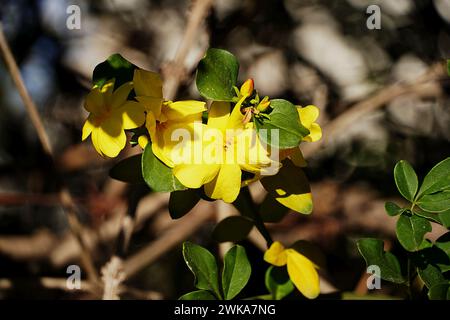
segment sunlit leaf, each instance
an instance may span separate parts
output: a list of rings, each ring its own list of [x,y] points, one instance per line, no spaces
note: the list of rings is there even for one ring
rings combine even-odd
[[[434,166],[426,176],[418,192],[417,199],[419,199],[424,195],[431,194],[448,189],[450,189],[450,158],[447,158]]]
[[[298,147],[304,137],[309,134],[309,130],[304,127],[300,122],[297,108],[289,101],[281,99],[272,99],[270,105],[273,109],[269,114],[270,119],[259,118],[254,121],[261,141],[278,149],[286,149]]]
[[[415,215],[406,214],[402,214],[399,218],[397,222],[396,229],[396,234],[398,239],[400,243],[406,250],[411,251],[415,251],[419,250],[422,243],[424,239],[424,235],[432,230],[430,222],[426,219],[422,217]]]
[[[239,68],[239,64],[235,56],[226,50],[210,48],[203,59],[199,62],[197,70],[196,81],[197,88],[202,96],[208,99],[219,101],[231,101],[236,94],[232,86],[236,86]]]
[[[357,242],[357,246],[359,251],[364,258],[367,265],[376,265],[380,267],[381,271],[380,277],[384,280],[400,284],[407,282],[402,273],[400,265],[398,259],[394,255],[389,252],[384,252],[384,245],[382,240],[375,239],[369,238],[364,238],[366,239],[361,239]]]
[[[418,179],[416,174],[414,170],[408,162],[403,160],[397,163],[394,169],[394,174],[395,182],[399,191],[404,198],[412,202],[417,191],[418,187]]]
[[[148,143],[145,148],[142,157],[142,174],[145,181],[149,187],[153,190],[157,192],[170,192],[174,191],[188,189],[184,186],[183,186],[173,174],[171,168],[168,167],[163,163],[153,154],[152,147],[151,143]]]
[[[224,261],[224,267],[222,275],[222,287],[225,300],[230,300],[234,298],[246,285],[250,277],[251,273],[251,266],[246,254],[245,249],[241,246],[235,245],[225,254]]]
[[[214,256],[206,249],[198,245],[188,242],[183,242],[183,256],[186,263],[189,268],[195,276],[195,284],[196,288],[203,290],[207,290],[213,292],[217,297],[221,297],[219,289],[218,276],[218,268]]]
[[[278,267],[270,266],[267,270],[265,276],[265,283],[266,287],[271,294],[272,295],[272,299],[276,300],[280,300],[287,296],[294,290],[294,286],[290,279],[285,267]]]

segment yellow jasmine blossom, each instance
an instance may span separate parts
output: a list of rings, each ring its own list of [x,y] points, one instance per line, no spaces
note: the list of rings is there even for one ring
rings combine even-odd
[[[305,107],[296,107],[299,115],[300,121],[304,127],[305,127],[310,131],[309,135],[303,138],[304,141],[313,142],[320,140],[322,136],[322,130],[319,124],[315,123],[319,115],[319,109],[313,105],[309,105]]]
[[[202,112],[206,111],[205,102],[190,100],[173,102],[164,100],[162,89],[162,81],[158,73],[137,69],[134,73],[133,82],[136,95],[136,99],[147,110],[146,124],[152,143],[152,151],[160,160],[170,167],[175,166],[169,154],[178,141],[172,141],[171,136],[172,132],[179,128],[184,128],[189,129],[195,121],[201,121]],[[138,141],[141,147],[145,147],[149,140],[144,137],[139,137]]]
[[[144,108],[136,102],[126,100],[133,86],[131,82],[126,83],[119,87],[117,90],[113,91],[114,85],[114,80],[110,80],[102,87],[95,86],[86,97],[85,108],[90,113],[82,129],[82,140],[85,140],[90,134],[94,147],[101,156],[116,157],[126,144],[126,135],[124,130],[136,128],[144,124],[145,119]]]
[[[244,123],[244,116],[239,108],[247,96],[243,95],[230,114],[230,104],[226,102],[214,102],[211,107],[206,127],[206,134],[200,134],[200,139],[195,139],[192,144],[202,144],[202,155],[200,163],[183,163],[174,166],[173,173],[182,184],[189,188],[198,188],[204,185],[204,189],[207,196],[214,199],[221,199],[226,202],[231,203],[236,199],[240,191],[242,170],[257,174],[273,163],[257,138],[252,123]],[[209,130],[221,133],[217,139],[210,140],[204,139]],[[213,149],[217,152],[206,152]]]
[[[264,260],[272,265],[280,267],[286,265],[289,276],[291,280],[300,292],[306,297],[310,299],[316,298],[320,292],[320,283],[318,274],[316,270],[317,266],[306,257],[295,250],[290,248],[286,249],[284,247],[280,242],[274,242],[264,255]]]

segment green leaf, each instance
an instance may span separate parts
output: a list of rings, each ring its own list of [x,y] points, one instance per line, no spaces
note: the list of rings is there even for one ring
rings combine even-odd
[[[388,215],[391,216],[396,216],[404,212],[405,209],[404,209],[400,207],[396,204],[392,202],[386,202],[385,205],[385,209]]]
[[[188,189],[184,186],[183,186],[173,174],[171,168],[168,167],[162,162],[153,154],[152,147],[151,143],[148,143],[145,148],[142,157],[142,174],[145,181],[149,187],[153,190],[157,192],[170,192],[174,191]]]
[[[400,160],[396,165],[394,169],[394,177],[397,188],[404,198],[412,202],[417,191],[418,187],[418,179],[416,174],[414,170],[408,162],[404,160]]]
[[[236,86],[239,68],[239,64],[235,56],[226,50],[211,48],[207,52],[204,58],[199,63],[197,68],[196,83],[198,90],[202,96],[208,99],[216,101],[232,101],[236,94],[232,86]]]
[[[442,224],[442,222],[439,216],[439,214],[435,213],[431,213],[423,210],[421,209],[417,206],[416,205],[413,209],[414,214],[423,217],[432,222]]]
[[[112,55],[106,60],[95,67],[93,73],[93,84],[101,87],[107,81],[114,78],[115,80],[115,88],[119,87],[125,83],[133,80],[134,71],[137,67],[119,54],[116,53]]]
[[[364,238],[366,239],[361,239],[357,242],[357,246],[359,251],[364,258],[367,265],[376,265],[380,267],[381,271],[380,277],[385,280],[395,283],[402,284],[406,282],[406,280],[403,276],[401,270],[400,264],[398,260],[394,255],[389,252],[384,252],[384,245],[382,240],[369,238]]]
[[[188,190],[174,191],[170,194],[169,205],[168,204],[169,212],[172,219],[178,219],[182,217],[186,214],[191,211],[200,200],[200,198],[198,195],[197,190],[193,189],[186,189]]]
[[[448,232],[438,238],[435,243],[435,247],[436,246],[442,250],[450,257],[450,232]]]
[[[430,288],[438,284],[440,284],[446,282],[446,280],[439,268],[431,264],[427,264],[423,269],[421,268],[417,268],[417,270],[418,274],[427,287],[428,288]]]
[[[450,190],[446,190],[431,194],[426,194],[421,197],[417,203],[417,204],[422,210],[435,213],[446,212],[444,211],[450,210]]]
[[[431,232],[432,228],[430,222],[426,219],[422,217],[415,215],[402,214],[397,221],[396,232],[397,237],[401,245],[408,251],[413,252],[419,250],[420,246],[424,239],[424,235],[428,232]]]
[[[434,248],[436,251],[432,259],[436,265],[440,268],[441,271],[444,272],[450,271],[450,232],[445,233],[445,234],[438,238],[434,244]]]
[[[421,250],[416,253],[412,256],[415,264],[418,268],[424,270],[430,265],[436,266],[441,273],[446,272],[450,270],[450,257],[448,253],[445,249],[446,246],[448,246],[448,243],[441,243],[437,245],[437,241],[435,245]]]
[[[225,254],[224,261],[224,267],[222,275],[222,285],[224,297],[226,300],[230,300],[234,298],[244,288],[248,281],[250,277],[251,273],[251,266],[246,254],[245,249],[241,246],[235,245]]]
[[[450,228],[450,210],[448,210],[443,212],[442,212],[438,214],[439,220],[441,221],[442,225],[448,229]]]
[[[277,223],[281,221],[286,215],[289,211],[289,209],[281,204],[271,195],[267,194],[260,206],[259,211],[261,217],[264,222],[273,223]]]
[[[183,242],[183,256],[187,265],[195,277],[195,284],[196,288],[213,292],[220,300],[221,298],[218,280],[218,268],[214,256],[206,249],[198,245],[188,242]]]
[[[450,60],[447,60],[447,72],[450,77]]]
[[[270,266],[267,270],[265,276],[265,284],[267,289],[271,294],[273,300],[280,300],[287,296],[294,290],[294,286],[290,279],[285,267],[278,267]]]
[[[179,300],[216,300],[216,298],[210,291],[202,290],[197,290],[199,291],[194,291],[186,294],[180,297]]]
[[[119,162],[113,167],[110,170],[109,174],[111,178],[128,183],[132,183],[136,184],[145,182],[142,175],[141,164],[141,160],[142,156],[140,153],[139,155],[135,155],[128,158],[124,159]]]
[[[310,214],[313,208],[312,195],[311,195],[309,183],[302,169],[295,166],[289,159],[283,160],[283,165],[276,175],[264,177],[261,182],[264,187],[269,193],[273,197],[281,204],[295,211],[305,214]]]
[[[430,194],[445,190],[450,188],[450,157],[442,161],[432,168],[428,174],[426,175],[417,195],[417,199],[420,199],[423,195]]]
[[[297,108],[290,101],[280,99],[271,100],[270,106],[274,109],[269,114],[270,119],[255,119],[255,124],[262,142],[272,146],[278,149],[286,149],[298,147],[304,137],[309,134],[309,130],[302,125],[299,119]]]
[[[246,217],[240,216],[231,216],[224,219],[217,224],[213,232],[212,236],[216,241],[221,242],[225,242],[229,241],[234,242],[238,242],[244,240],[252,229],[255,223],[250,219]]]
[[[448,283],[446,284],[439,284],[433,287],[429,290],[428,296],[430,300],[450,300],[450,284]]]

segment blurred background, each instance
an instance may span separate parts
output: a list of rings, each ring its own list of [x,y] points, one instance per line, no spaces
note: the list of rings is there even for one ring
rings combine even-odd
[[[5,64],[0,61],[0,298],[87,299],[100,297],[86,285],[80,291],[66,288],[67,266],[79,264],[86,250],[99,276],[109,276],[124,284],[119,296],[124,299],[174,299],[193,289],[193,278],[182,259],[181,242],[187,240],[203,245],[220,255],[226,247],[210,239],[216,222],[237,211],[224,203],[201,203],[182,219],[173,221],[168,214],[168,194],[153,193],[142,185],[131,186],[109,178],[108,171],[119,159],[141,151],[131,147],[114,160],[100,158],[89,142],[81,142],[81,129],[87,114],[83,107],[94,67],[116,51],[140,67],[168,74],[183,38],[192,4],[182,0],[105,0],[97,1],[35,0],[1,0],[0,21],[25,83],[41,115],[56,157],[53,164],[48,161],[39,143],[37,135]],[[410,161],[421,177],[435,164],[450,155],[450,83],[445,72],[445,59],[450,59],[450,0],[356,0],[336,1],[314,0],[216,0],[196,31],[185,59],[177,98],[200,99],[195,86],[194,67],[209,46],[228,49],[241,61],[240,82],[252,77],[260,95],[287,99],[300,105],[315,104],[321,111],[319,122],[325,130],[321,143],[301,145],[309,164],[307,174],[311,181],[315,208],[311,216],[288,213],[279,223],[267,225],[274,238],[288,244],[300,239],[309,240],[320,248],[325,258],[322,274],[322,291],[326,297],[367,295],[365,265],[356,248],[354,241],[361,237],[376,236],[386,240],[387,247],[395,251],[395,220],[384,213],[384,201],[391,200],[401,203],[392,175],[393,167],[400,158]],[[243,242],[254,265],[253,276],[241,296],[253,296],[266,293],[263,282],[266,265],[262,260],[264,243],[255,231]],[[56,170],[73,196],[81,226],[82,250],[70,229],[67,216],[59,204]],[[370,30],[367,26],[367,7],[372,4],[381,7],[381,29]],[[80,7],[80,29],[68,29],[69,5]],[[126,275],[120,274],[104,266],[115,255],[121,256]],[[256,202],[262,202],[265,194],[258,182],[250,188]],[[386,284],[376,293],[394,297],[402,295]],[[435,228],[429,238],[437,238],[443,231]],[[119,249],[127,238],[127,251]]]

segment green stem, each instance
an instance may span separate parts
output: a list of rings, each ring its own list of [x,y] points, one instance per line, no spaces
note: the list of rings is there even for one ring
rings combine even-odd
[[[266,228],[264,222],[258,212],[257,208],[249,191],[248,187],[242,187],[239,197],[237,201],[241,198],[245,202],[241,205],[245,205],[245,208],[241,208],[243,212],[240,214],[246,215],[253,220],[257,229],[265,239],[267,243],[267,247],[269,248],[273,242],[270,234]]]

